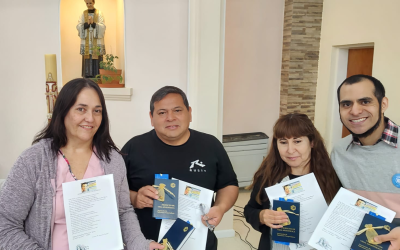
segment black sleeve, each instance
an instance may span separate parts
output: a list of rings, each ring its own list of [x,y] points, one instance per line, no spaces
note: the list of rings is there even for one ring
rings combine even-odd
[[[91,26],[92,28],[96,28],[96,23],[92,23]]]
[[[121,154],[124,160],[126,168],[127,178],[129,189],[132,190],[132,185],[130,175],[131,177],[131,160],[130,162],[131,141],[128,141],[123,147],[121,150]]]
[[[217,173],[217,178],[216,185],[214,190],[216,191],[230,185],[234,186],[238,186],[238,182],[237,177],[233,169],[233,167],[227,154],[223,146],[219,140],[215,138],[216,143],[214,143],[216,146],[215,150],[217,155],[218,160]]]
[[[264,226],[266,229],[267,227],[268,226],[261,224],[259,217],[260,212],[264,209],[263,206],[256,201],[256,197],[260,189],[260,184],[258,181],[254,187],[251,193],[250,199],[247,204],[244,208],[244,214],[247,222],[256,230],[262,232]]]
[[[88,29],[89,27],[89,25],[86,21],[84,24],[84,29]]]

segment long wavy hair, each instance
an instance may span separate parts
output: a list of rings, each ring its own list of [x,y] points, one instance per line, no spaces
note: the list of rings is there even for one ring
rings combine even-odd
[[[110,153],[112,149],[120,151],[114,143],[110,135],[109,128],[109,121],[104,96],[98,85],[89,79],[79,78],[70,81],[63,86],[56,100],[51,120],[49,124],[35,136],[32,145],[43,139],[49,138],[52,139],[51,149],[56,155],[60,148],[64,147],[68,142],[64,120],[70,109],[75,104],[78,94],[85,88],[91,88],[95,90],[99,97],[102,108],[102,120],[98,129],[93,138],[92,147],[97,149],[93,151],[99,159],[103,160],[110,161]]]
[[[252,184],[247,189],[253,189],[256,183],[260,183],[260,189],[257,194],[256,201],[260,204],[266,199],[262,192],[264,188],[274,185],[279,182],[285,177],[291,173],[291,167],[284,162],[280,156],[277,143],[278,139],[283,138],[296,138],[306,136],[313,145],[311,149],[310,166],[310,172],[313,172],[317,180],[326,201],[330,203],[338,191],[341,185],[332,164],[324,144],[323,139],[307,115],[303,114],[294,113],[281,116],[274,125],[273,132],[272,144],[267,156],[263,161],[254,176]]]

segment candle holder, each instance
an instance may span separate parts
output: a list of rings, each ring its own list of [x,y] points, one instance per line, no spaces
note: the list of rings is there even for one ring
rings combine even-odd
[[[56,55],[54,54],[47,54],[49,55],[45,55],[45,59],[46,89],[45,96],[46,94],[47,111],[47,115],[48,123],[50,123],[56,100],[58,95],[57,80],[57,72]]]
[[[49,73],[46,82],[46,91],[45,96],[46,94],[47,112],[47,118],[49,123],[50,123],[55,104],[58,94],[57,82],[53,80],[52,75],[52,73]]]

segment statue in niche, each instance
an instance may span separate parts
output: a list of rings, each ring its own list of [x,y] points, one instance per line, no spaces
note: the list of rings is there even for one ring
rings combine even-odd
[[[81,56],[82,54],[82,77],[87,78],[93,78],[99,74],[99,64],[103,59],[103,55],[106,54],[104,42],[104,37],[106,28],[105,23],[104,17],[101,11],[94,8],[95,0],[84,0],[86,4],[87,8],[82,14],[79,19],[77,27],[79,37],[81,38],[80,51]]]

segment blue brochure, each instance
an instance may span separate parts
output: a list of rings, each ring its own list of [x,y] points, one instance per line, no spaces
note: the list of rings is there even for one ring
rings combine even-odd
[[[188,223],[184,221],[179,218],[177,218],[173,225],[171,227],[163,237],[159,243],[164,245],[164,250],[169,249],[177,250],[181,248],[186,242],[186,241],[194,231],[194,227]]]
[[[373,240],[374,237],[380,235],[388,233],[396,226],[387,222],[381,218],[369,214],[365,214],[364,218],[361,224],[351,247],[351,249],[356,250],[374,249],[375,250],[387,250],[391,243],[387,242],[378,243]]]
[[[272,240],[282,242],[299,243],[299,238],[300,216],[300,203],[291,201],[273,200],[273,210],[278,211],[282,211],[286,213],[289,218],[288,222],[282,224],[283,228],[272,229]]]
[[[153,186],[157,189],[159,198],[158,200],[154,200],[153,205],[153,217],[159,219],[177,219],[178,213],[178,201],[179,193],[178,195],[179,187],[179,180],[163,179],[156,179]]]

